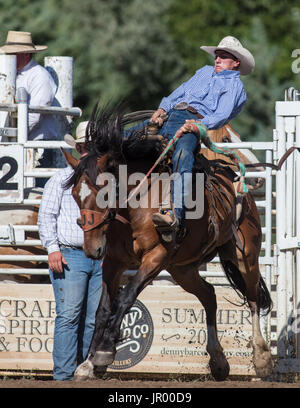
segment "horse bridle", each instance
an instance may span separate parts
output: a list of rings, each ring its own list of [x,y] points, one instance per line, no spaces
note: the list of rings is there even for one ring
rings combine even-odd
[[[125,224],[130,224],[130,222],[125,218],[111,209],[109,207],[105,212],[101,212],[87,209],[83,209],[80,211],[81,215],[81,222],[80,226],[84,232],[90,231],[98,227],[99,228],[115,219]]]

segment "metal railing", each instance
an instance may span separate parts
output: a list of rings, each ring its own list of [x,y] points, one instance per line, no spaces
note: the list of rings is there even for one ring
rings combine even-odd
[[[271,273],[270,269],[274,262],[272,254],[272,187],[272,177],[274,174],[270,168],[267,168],[263,171],[246,172],[246,177],[259,177],[265,179],[265,196],[264,200],[256,200],[257,206],[264,210],[265,225],[263,226],[262,231],[265,238],[262,244],[262,248],[265,254],[259,258],[260,264],[266,266],[266,279],[271,283]],[[266,152],[266,162],[272,162],[272,155],[274,144],[271,142],[263,143],[265,142],[242,142],[240,143],[215,143],[220,147],[227,147],[237,149],[245,149],[262,150]],[[51,148],[64,147],[69,146],[64,142],[29,141],[31,142],[25,142],[24,147],[28,147],[32,148],[44,146]],[[24,172],[24,177],[50,177],[59,169],[35,169],[35,170]],[[41,255],[29,257],[29,255],[25,257],[20,255],[10,256],[0,255],[0,261],[9,260],[30,260],[43,262],[47,261],[46,257]],[[37,230],[30,226],[12,225],[11,228],[18,230],[30,231]],[[40,199],[24,199],[23,203],[27,205],[40,205]],[[207,272],[202,276],[225,276],[221,270],[217,272]],[[48,269],[39,269],[39,274],[48,274]],[[12,274],[24,273],[24,271],[12,270]],[[215,263],[219,263],[219,258],[217,257],[210,262]],[[41,241],[35,240],[33,245],[41,245]],[[0,267],[0,273],[7,273],[7,267],[3,271]],[[28,240],[24,245],[29,245],[34,241]],[[23,242],[16,242],[15,245],[23,245]],[[5,245],[10,245],[8,241]]]

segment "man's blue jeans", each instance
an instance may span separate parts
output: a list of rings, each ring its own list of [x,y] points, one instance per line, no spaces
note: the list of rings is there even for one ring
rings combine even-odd
[[[192,133],[184,133],[176,143],[174,152],[172,158],[173,168],[173,172],[179,173],[180,177],[173,181],[172,198],[174,204],[176,217],[180,221],[185,215],[185,210],[188,196],[192,195],[192,173],[194,162],[194,155],[193,153],[198,143],[198,137]],[[196,115],[186,110],[177,110],[173,109],[168,112],[168,118],[158,132],[162,136],[166,137],[170,140],[185,122],[187,119],[199,120]],[[134,127],[124,133],[127,134],[134,129],[139,130],[150,121],[146,121]]]
[[[86,257],[83,250],[61,247],[61,252],[64,256],[67,262],[63,273],[56,273],[50,270],[50,276],[53,287],[56,304],[56,314],[54,334],[53,357],[54,368],[53,369],[53,378],[56,380],[71,380],[75,371],[77,366],[86,358],[93,334],[95,323],[95,316],[100,300],[102,288],[102,269],[99,260],[93,260]]]
[[[173,181],[172,196],[176,216],[179,221],[184,218],[187,199],[192,193],[192,173],[194,162],[194,155],[193,153],[198,143],[198,139],[196,135],[192,133],[184,133],[176,143],[172,158],[173,168],[173,172],[179,173],[180,177]],[[166,137],[170,140],[185,122],[188,119],[198,120],[196,115],[186,110],[176,110],[172,109],[168,114],[168,119],[159,131],[160,134]]]

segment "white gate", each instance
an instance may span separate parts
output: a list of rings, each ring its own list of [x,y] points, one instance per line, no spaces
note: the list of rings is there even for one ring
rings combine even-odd
[[[73,99],[73,59],[69,57],[45,57],[45,67],[49,70],[58,86],[53,106],[42,107],[30,106],[27,101],[27,95],[23,87],[16,92],[15,86],[16,78],[16,57],[12,55],[0,55],[0,210],[6,209],[5,215],[8,210],[12,213],[22,205],[27,206],[40,205],[40,199],[34,198],[27,198],[24,193],[25,189],[29,189],[35,186],[35,177],[51,177],[57,169],[53,168],[49,169],[35,167],[35,155],[38,149],[48,149],[71,148],[63,140],[64,133],[71,132],[73,118],[80,117],[82,113],[80,108],[72,107]],[[18,248],[19,246],[26,247],[41,246],[40,240],[25,240],[25,232],[38,232],[38,225],[15,225],[11,223],[5,224],[2,215],[0,225],[0,246]],[[28,141],[28,113],[39,113],[43,115],[54,115],[60,140],[50,141]],[[0,259],[0,274],[28,274],[37,275],[48,274],[48,269],[22,268],[14,269],[1,267],[1,263],[19,261],[28,261],[47,262],[48,257],[44,255],[24,255],[6,254],[2,252]]]
[[[300,254],[300,213],[299,209],[300,201],[300,153],[296,150],[286,161],[276,175],[276,242],[275,249],[278,260],[276,269],[277,283],[277,312],[276,321],[277,325],[278,359],[278,371],[283,372],[291,372],[300,371]],[[279,160],[288,149],[293,146],[300,148],[300,103],[297,99],[298,92],[291,87],[286,94],[286,100],[282,102],[276,102],[276,128],[274,132],[274,142],[277,146],[275,158]]]

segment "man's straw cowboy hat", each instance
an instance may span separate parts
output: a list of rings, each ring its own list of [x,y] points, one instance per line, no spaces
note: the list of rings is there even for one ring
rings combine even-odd
[[[8,31],[7,37],[5,45],[0,48],[0,52],[7,54],[30,53],[34,53],[45,50],[49,47],[42,45],[37,45],[33,44],[31,33],[27,32],[15,31]]]
[[[70,134],[66,134],[64,137],[64,141],[72,147],[75,148],[76,144],[79,143],[85,143],[85,139],[86,129],[88,122],[89,121],[80,122],[76,129],[76,139],[71,135]]]
[[[226,51],[230,53],[240,60],[240,65],[239,70],[242,75],[247,75],[251,73],[254,69],[255,65],[255,61],[253,55],[247,49],[243,47],[239,40],[232,36],[227,36],[221,40],[218,46],[201,46],[200,48],[205,51],[214,56],[216,50],[221,50]]]

